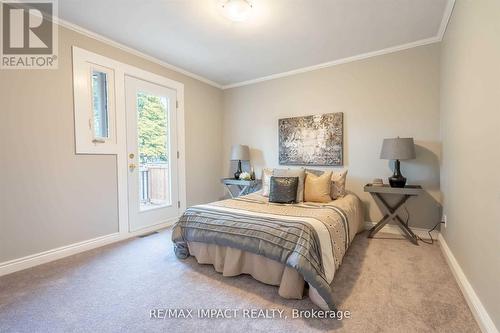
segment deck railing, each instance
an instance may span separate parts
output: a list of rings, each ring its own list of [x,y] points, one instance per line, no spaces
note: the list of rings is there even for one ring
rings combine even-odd
[[[141,204],[162,204],[169,200],[170,196],[170,187],[168,173],[168,163],[141,163],[139,168],[140,186],[140,196]]]

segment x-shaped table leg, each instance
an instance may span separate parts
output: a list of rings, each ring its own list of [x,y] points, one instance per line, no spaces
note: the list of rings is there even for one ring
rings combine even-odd
[[[226,187],[229,193],[231,198],[234,198],[242,195],[245,194],[245,193],[249,187],[248,185],[236,185],[239,191],[238,195],[236,197],[233,193],[231,189],[231,185],[226,185]]]
[[[239,196],[240,196],[244,195],[247,190],[250,187],[247,185],[243,185],[245,186],[239,186],[240,191],[238,195]]]
[[[402,199],[394,206],[390,206],[384,198],[378,193],[372,193],[373,197],[379,200],[382,204],[382,208],[386,213],[382,219],[373,227],[370,229],[368,237],[371,238],[382,228],[389,222],[393,220],[397,221],[399,226],[403,231],[409,240],[416,245],[418,245],[418,238],[408,226],[398,215],[398,211],[403,208],[405,204],[411,196],[409,195],[404,195]]]

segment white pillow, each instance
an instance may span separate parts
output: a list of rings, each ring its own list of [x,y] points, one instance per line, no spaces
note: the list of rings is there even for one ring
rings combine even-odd
[[[261,176],[262,182],[262,195],[266,197],[269,197],[270,191],[270,179],[273,174],[273,170],[272,169],[264,168],[262,171],[262,178]]]

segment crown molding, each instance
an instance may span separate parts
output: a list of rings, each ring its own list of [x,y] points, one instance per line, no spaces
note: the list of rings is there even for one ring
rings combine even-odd
[[[223,91],[224,90],[244,86],[294,75],[317,70],[320,69],[348,63],[369,58],[387,54],[396,52],[416,47],[440,42],[439,37],[432,37],[432,38],[421,40],[414,42],[380,50],[357,55],[328,62],[280,73],[232,84],[222,86]]]
[[[448,0],[448,2],[444,12],[443,17],[438,34],[439,40],[442,41],[444,37],[447,27],[450,21],[451,17],[455,4],[455,0]]]
[[[444,36],[451,17],[456,0],[448,0],[438,32],[434,37],[392,47],[380,50],[374,51],[315,65],[304,67],[284,72],[226,85],[222,85],[209,79],[173,65],[120,43],[77,25],[61,19],[57,17],[57,23],[62,26],[69,29],[122,50],[182,74],[223,90],[249,85],[285,77],[299,74],[348,63],[369,58],[401,51],[412,48],[441,42]]]
[[[310,66],[300,68],[285,72],[270,75],[227,85],[222,86],[223,91],[224,90],[249,85],[276,79],[308,72],[343,64],[378,56],[392,53],[430,44],[441,42],[446,31],[455,4],[455,0],[449,0],[445,8],[440,26],[436,36],[429,38],[380,50],[374,51],[353,56],[332,61]]]
[[[204,77],[173,65],[168,63],[130,47],[115,41],[111,39],[94,32],[75,24],[67,21],[60,18],[56,18],[57,24],[61,26],[96,40],[119,49],[126,52],[134,55],[172,70],[192,78],[210,85],[217,88],[221,89],[223,87],[221,85],[215,82]]]

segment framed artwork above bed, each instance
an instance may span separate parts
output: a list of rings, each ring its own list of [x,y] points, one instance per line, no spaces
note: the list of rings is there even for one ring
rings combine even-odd
[[[279,164],[284,165],[305,165],[328,166],[343,166],[343,112],[333,113],[280,119],[278,120],[279,132]]]

